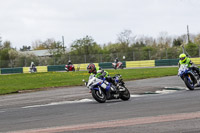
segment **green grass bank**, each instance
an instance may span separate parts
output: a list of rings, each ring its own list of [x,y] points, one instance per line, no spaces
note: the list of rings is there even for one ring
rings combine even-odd
[[[76,72],[53,72],[39,73],[19,74],[4,75],[0,75],[0,95],[14,93],[25,90],[33,90],[46,88],[57,87],[74,86],[83,85],[82,79],[88,80],[89,74],[85,71],[78,71]],[[140,79],[151,78],[159,77],[176,75],[179,68],[175,67],[167,67],[165,68],[147,68],[133,69],[113,70],[105,70],[109,72],[110,76],[114,76],[116,74],[121,74],[123,78],[125,81],[132,80]]]

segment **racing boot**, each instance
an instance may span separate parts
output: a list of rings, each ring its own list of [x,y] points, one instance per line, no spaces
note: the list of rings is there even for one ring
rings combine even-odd
[[[107,100],[111,99],[111,87],[108,85],[104,83],[100,85],[102,86],[101,87],[105,89],[106,91],[106,98]]]
[[[117,91],[117,87],[113,85],[110,86],[112,87],[110,87],[112,91],[112,92],[116,92]]]
[[[107,100],[111,99],[111,89],[110,89],[106,91],[106,98]]]

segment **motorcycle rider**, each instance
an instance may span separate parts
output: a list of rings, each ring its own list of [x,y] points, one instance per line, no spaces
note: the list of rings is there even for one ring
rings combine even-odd
[[[114,62],[117,64],[119,61],[117,57]]]
[[[113,83],[112,77],[109,76],[108,72],[103,70],[101,67],[97,67],[92,63],[90,63],[87,67],[88,72],[90,75],[94,75],[95,73],[95,77],[98,78],[104,78],[105,77],[107,82]],[[111,86],[107,84],[106,88],[103,89],[109,88],[108,89],[109,91],[107,91],[107,96],[110,97],[110,92],[109,92],[110,90],[115,91],[116,91],[116,87],[112,85]]]
[[[32,71],[35,72],[36,72],[36,67],[34,63],[35,62],[31,62],[30,69],[31,73]]]
[[[73,65],[71,61],[72,60],[68,60],[67,69],[69,70],[71,65]]]
[[[114,67],[115,67],[116,70],[117,64],[119,61],[117,57],[114,61],[115,65]]]
[[[97,67],[92,63],[90,63],[87,67],[88,73],[91,75],[95,74],[95,77],[100,78],[105,77],[106,79],[109,75],[108,72],[103,70],[101,67]]]
[[[192,69],[194,72],[195,70],[200,77],[199,69],[200,68],[196,67],[189,57],[185,56],[187,55],[183,53],[179,55],[179,64],[178,62],[179,69],[181,65],[184,64],[188,65],[188,68]]]
[[[67,65],[70,66],[68,65],[73,65],[71,61],[72,60],[69,60]]]

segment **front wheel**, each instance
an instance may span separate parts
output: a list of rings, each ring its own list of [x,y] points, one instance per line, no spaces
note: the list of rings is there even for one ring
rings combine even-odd
[[[92,91],[92,95],[95,100],[100,103],[105,103],[106,101],[106,96],[104,92],[102,90],[100,95],[100,92],[97,90],[93,89]]]
[[[122,87],[126,90],[120,93],[122,94],[119,95],[121,95],[120,98],[125,101],[129,100],[130,98],[130,93],[128,89],[124,86],[120,86]]]
[[[191,81],[188,80],[186,76],[184,79],[184,81],[189,90],[194,90],[194,84],[191,78],[189,76],[188,79],[189,77]]]

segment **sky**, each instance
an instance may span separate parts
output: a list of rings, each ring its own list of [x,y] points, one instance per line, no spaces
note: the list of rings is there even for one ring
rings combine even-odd
[[[38,40],[44,41],[50,38],[52,38],[58,41],[62,41],[62,36],[64,36],[65,44],[66,47],[70,47],[71,43],[76,40],[85,37],[86,35],[90,36],[99,44],[106,44],[110,42],[116,42],[117,38],[117,35],[125,30],[131,30],[133,36],[140,36],[142,35],[156,38],[162,32],[166,32],[172,36],[179,36],[187,33],[187,25],[189,25],[190,33],[196,34],[200,33],[200,0],[0,0],[0,36],[3,42],[10,41],[12,46],[18,49],[24,45],[28,46],[32,46],[32,43]]]

